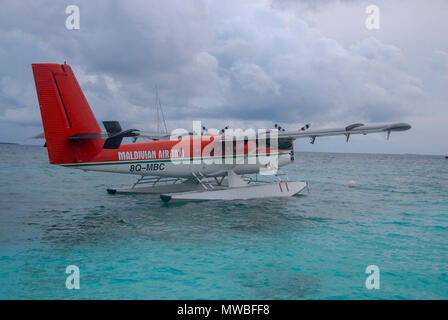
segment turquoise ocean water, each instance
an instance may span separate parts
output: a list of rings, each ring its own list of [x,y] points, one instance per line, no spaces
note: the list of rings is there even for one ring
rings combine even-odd
[[[307,299],[448,299],[448,160],[441,156],[296,153],[296,161],[284,169],[292,178],[310,182],[310,193],[284,200],[267,199],[262,201],[208,202],[163,204],[157,196],[139,195],[109,195],[104,191],[107,187],[131,183],[135,178],[124,175],[88,172],[48,165],[45,148],[13,145],[0,145],[0,299]],[[81,274],[79,290],[68,290],[65,286],[67,265],[78,265]],[[380,268],[380,290],[367,290],[365,268],[373,264]],[[357,188],[347,188],[349,179],[357,182]]]

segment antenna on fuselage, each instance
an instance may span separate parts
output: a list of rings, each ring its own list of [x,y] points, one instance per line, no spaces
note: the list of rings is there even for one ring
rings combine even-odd
[[[162,106],[158,92],[158,87],[156,84],[155,89],[155,104],[157,133],[168,133],[167,127],[163,110]],[[164,132],[161,132],[163,128]]]

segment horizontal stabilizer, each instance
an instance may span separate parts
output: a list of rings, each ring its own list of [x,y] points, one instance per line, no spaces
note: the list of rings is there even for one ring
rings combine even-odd
[[[45,139],[45,135],[44,132],[42,132],[40,133],[28,138],[29,139]]]
[[[130,129],[128,130],[122,131],[108,137],[105,142],[103,146],[104,149],[117,149],[119,148],[124,137],[138,137],[139,135],[138,130],[136,129]]]
[[[108,134],[114,134],[118,133],[122,131],[122,128],[119,122],[117,121],[103,121],[103,124]]]
[[[68,138],[70,140],[74,140],[91,139],[104,139],[108,137],[109,136],[105,133],[78,133],[73,135]]]
[[[139,130],[135,129],[129,129],[122,132],[121,126],[118,121],[104,121],[103,124],[106,129],[107,133],[102,132],[100,133],[78,133],[71,136],[67,139],[73,140],[86,139],[106,139],[106,140],[103,146],[104,149],[118,149],[122,142],[123,138],[128,137],[139,137]]]

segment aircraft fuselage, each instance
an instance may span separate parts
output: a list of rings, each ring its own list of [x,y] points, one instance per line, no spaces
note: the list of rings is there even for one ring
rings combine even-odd
[[[273,165],[284,166],[292,161],[291,150],[272,150],[263,146],[258,146],[255,141],[245,141],[225,143],[221,137],[213,139],[208,138],[190,138],[179,141],[169,140],[124,144],[117,149],[103,149],[99,154],[88,160],[78,159],[72,163],[60,165],[84,170],[132,174],[145,176],[178,177],[187,178],[198,172],[208,176],[224,176],[229,168],[238,174],[250,174],[259,173],[261,168],[266,168]]]

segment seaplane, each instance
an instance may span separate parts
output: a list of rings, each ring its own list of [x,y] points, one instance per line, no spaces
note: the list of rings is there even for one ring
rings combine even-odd
[[[378,133],[387,133],[387,140],[392,132],[409,130],[411,126],[406,123],[397,123],[377,125],[352,124],[342,128],[315,130],[309,130],[309,124],[295,130],[287,130],[277,125],[271,130],[231,130],[228,126],[221,130],[207,129],[199,123],[193,123],[193,131],[178,128],[170,133],[146,132],[136,129],[123,129],[118,121],[103,121],[104,132],[101,128],[69,64],[38,63],[31,66],[33,72],[44,132],[42,136],[45,140],[50,164],[85,170],[135,175],[138,179],[131,187],[106,189],[109,194],[130,193],[157,194],[163,201],[240,200],[289,197],[300,194],[308,187],[307,181],[290,181],[280,168],[294,161],[294,143],[296,139],[308,138],[313,145],[319,137],[342,135],[349,141],[351,135]],[[123,143],[123,138],[132,138],[131,143]],[[138,139],[148,140],[139,143]]]

